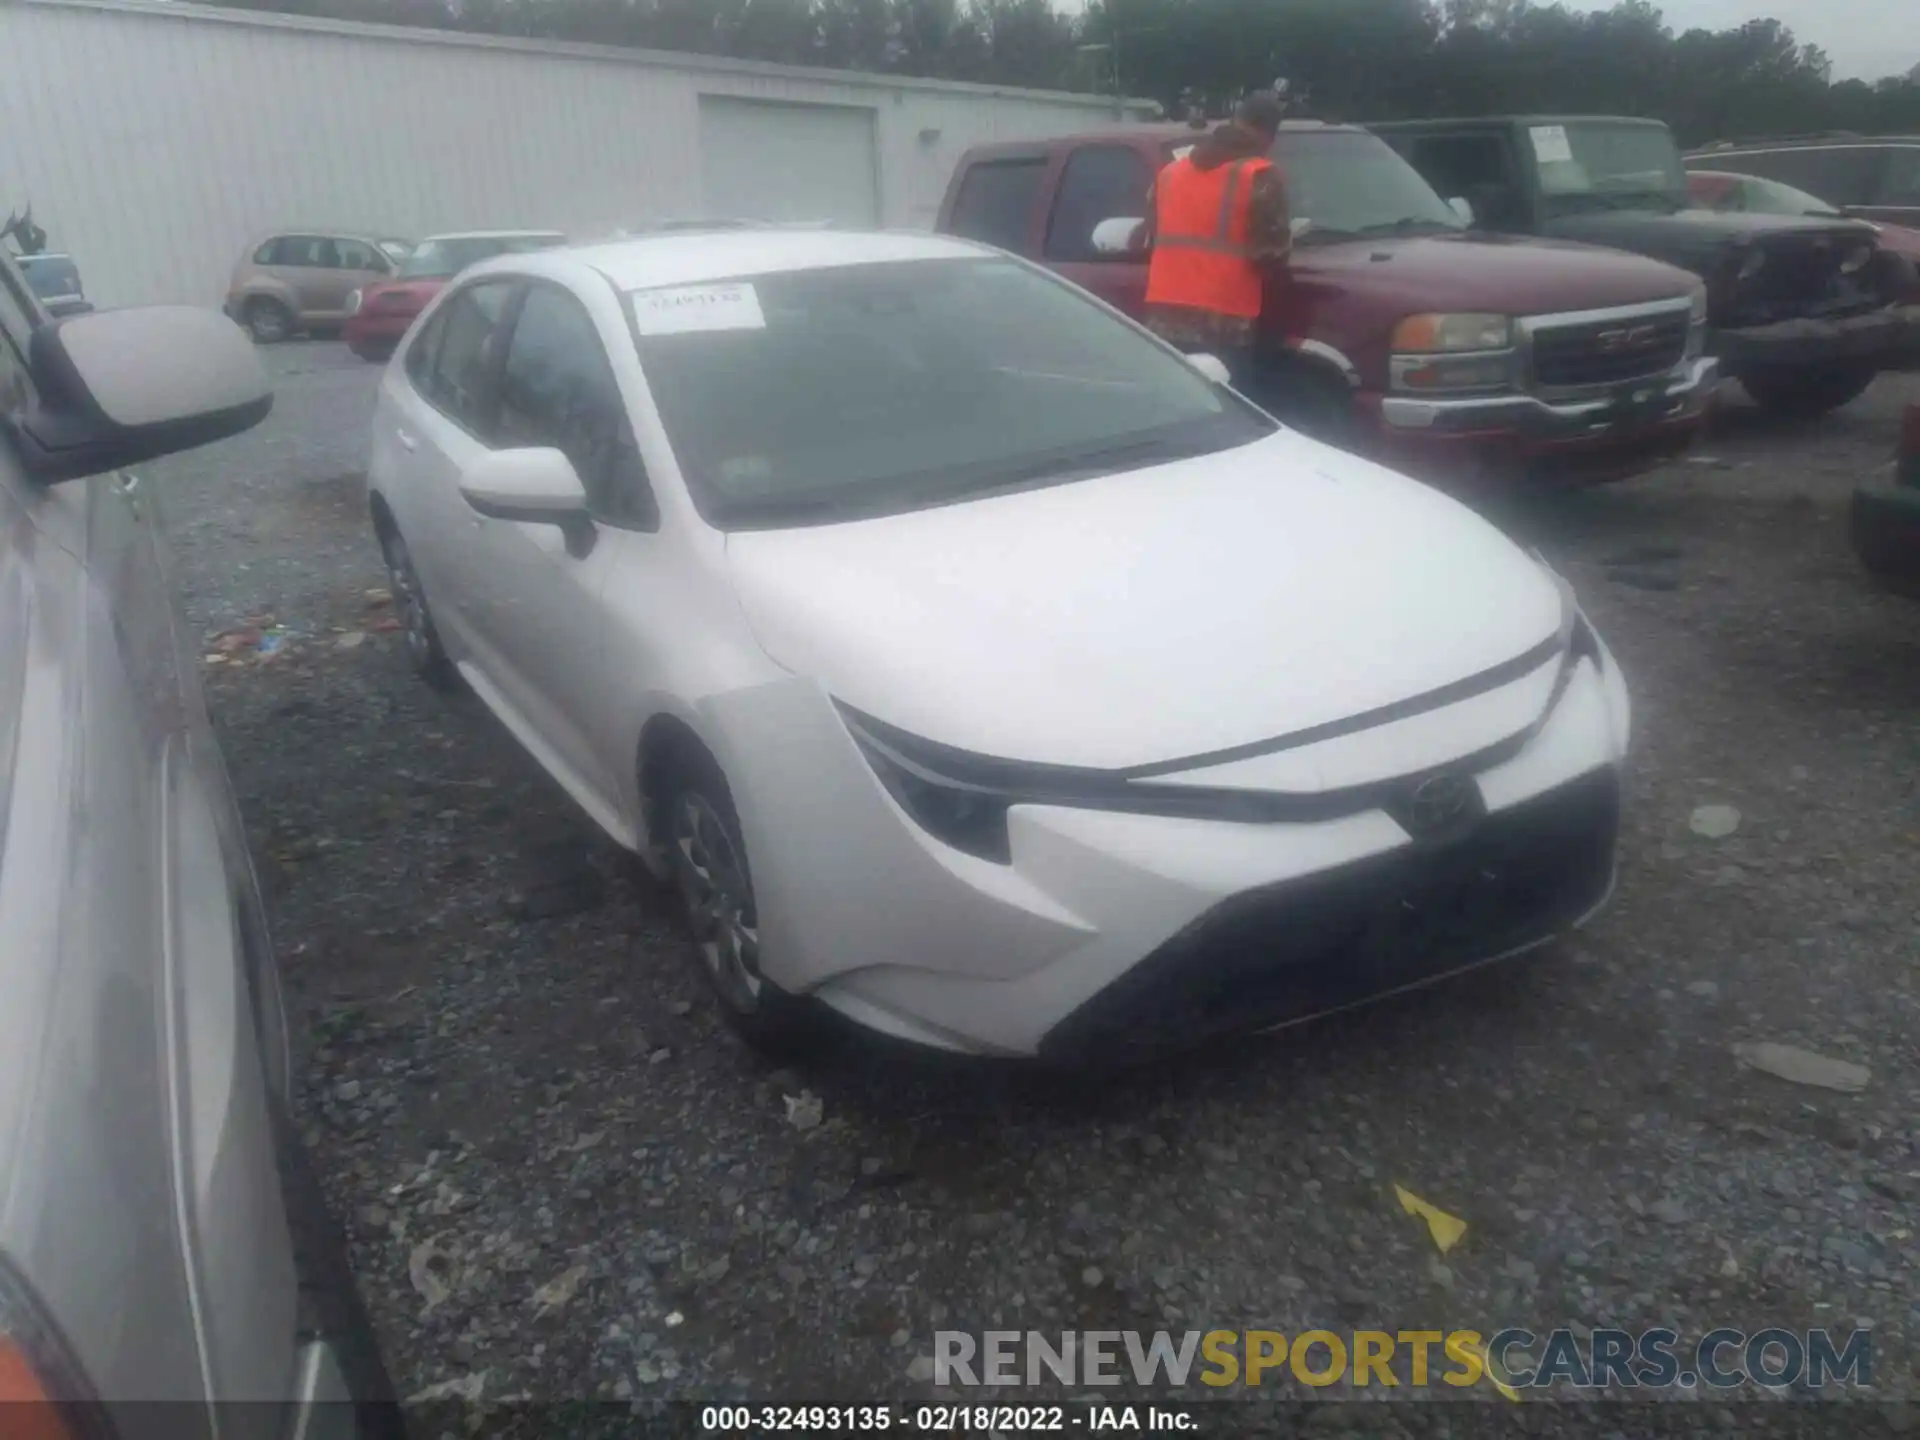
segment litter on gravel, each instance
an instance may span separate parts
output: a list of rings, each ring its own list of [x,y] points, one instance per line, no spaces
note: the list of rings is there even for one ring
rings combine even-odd
[[[1792,1083],[1844,1093],[1857,1093],[1867,1088],[1871,1072],[1867,1067],[1777,1042],[1751,1042],[1734,1045],[1735,1057],[1744,1065]]]
[[[1441,1210],[1397,1184],[1393,1187],[1395,1195],[1404,1211],[1425,1221],[1434,1243],[1444,1255],[1464,1236],[1468,1227],[1465,1222]]]
[[[1740,811],[1731,805],[1710,804],[1697,807],[1692,813],[1689,824],[1692,832],[1708,839],[1718,840],[1730,836],[1738,829],[1741,819]]]

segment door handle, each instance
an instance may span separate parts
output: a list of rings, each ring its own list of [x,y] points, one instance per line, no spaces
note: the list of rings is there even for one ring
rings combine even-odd
[[[411,453],[415,451],[417,442],[413,436],[404,429],[396,428],[395,433],[395,438],[402,448]]]

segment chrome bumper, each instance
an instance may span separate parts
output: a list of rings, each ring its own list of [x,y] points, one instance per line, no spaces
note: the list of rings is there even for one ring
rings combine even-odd
[[[1720,379],[1719,362],[1708,356],[1684,362],[1666,375],[1549,398],[1528,393],[1434,399],[1392,395],[1380,401],[1384,426],[1395,431],[1453,432],[1499,430],[1518,431],[1530,438],[1551,439],[1595,438],[1686,418],[1702,409]]]

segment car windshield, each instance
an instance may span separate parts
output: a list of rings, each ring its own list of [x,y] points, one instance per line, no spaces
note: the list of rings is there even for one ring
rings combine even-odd
[[[773,528],[873,516],[1157,464],[1239,446],[1272,432],[1273,423],[1065,283],[1014,260],[968,258],[879,263],[765,275],[737,282],[637,291],[631,298],[642,363],[665,430],[702,513],[722,529]]]
[[[563,236],[551,235],[464,237],[429,240],[422,243],[407,256],[399,269],[400,278],[448,278],[483,260],[506,254],[518,254],[563,244]]]
[[[378,243],[380,249],[390,258],[396,262],[404,261],[411,253],[414,247],[409,241],[397,239],[382,239]]]
[[[1542,194],[1549,214],[1568,214],[1585,210],[1649,207],[1675,212],[1690,205],[1685,171],[1670,132],[1663,125],[1570,121],[1528,126]]]
[[[1776,181],[1755,177],[1748,177],[1742,182],[1745,193],[1745,208],[1750,211],[1769,214],[1835,216],[1841,214],[1832,205],[1806,192]]]
[[[63,256],[19,256],[19,264],[30,286],[41,300],[81,295],[82,291],[80,275],[73,261]]]
[[[1407,161],[1376,136],[1361,131],[1282,131],[1270,155],[1284,174],[1290,218],[1312,222],[1301,236],[1301,243],[1349,237],[1464,229],[1464,222]]]

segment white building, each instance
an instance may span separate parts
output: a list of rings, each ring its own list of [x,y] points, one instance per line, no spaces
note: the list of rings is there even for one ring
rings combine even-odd
[[[408,237],[466,228],[551,227],[588,239],[660,219],[722,216],[930,226],[956,159],[972,143],[1097,128],[1151,107],[1094,97],[771,65],[709,57],[365,25],[153,0],[0,0],[0,217],[29,205],[51,248],[73,253],[96,304],[220,302],[233,265],[253,239],[275,230],[317,227]]]

